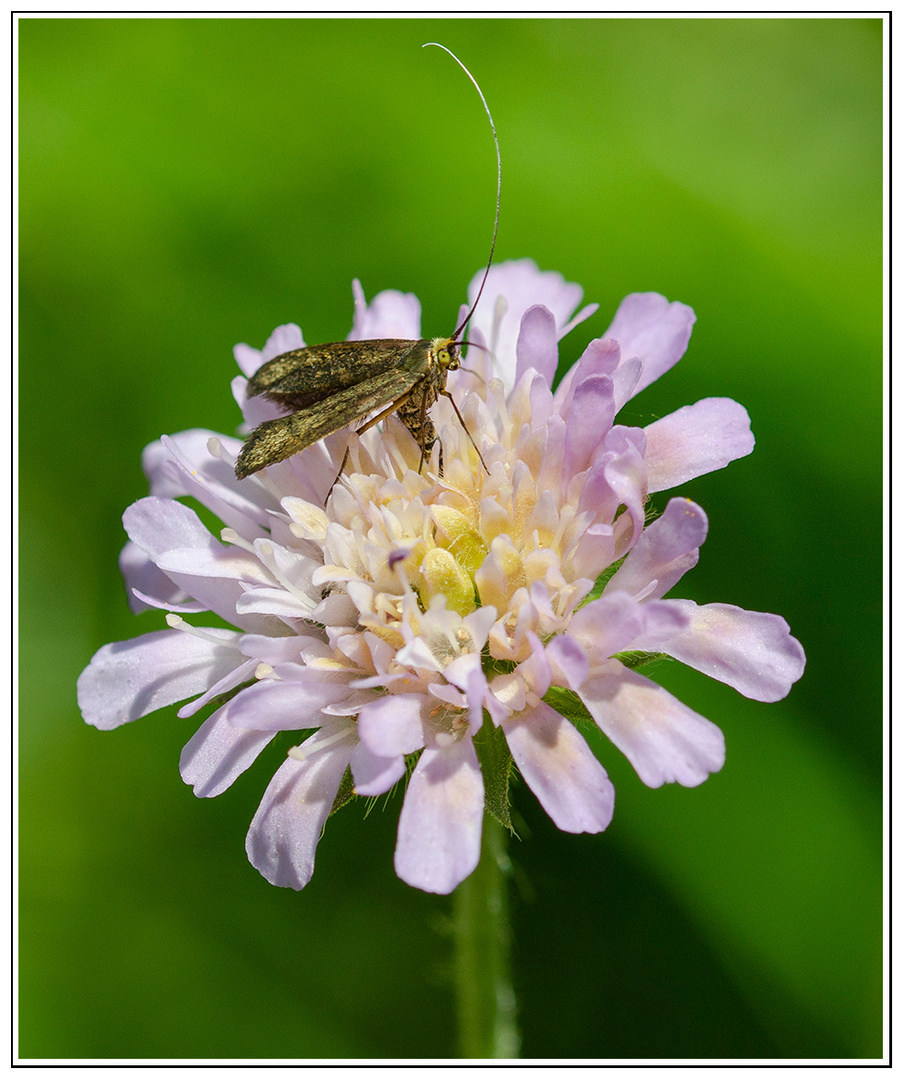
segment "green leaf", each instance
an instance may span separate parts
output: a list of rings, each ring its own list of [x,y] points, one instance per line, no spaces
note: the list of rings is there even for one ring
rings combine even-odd
[[[662,660],[672,660],[666,653],[635,651],[626,651],[626,652],[615,654],[615,658],[619,660],[622,664],[632,670],[636,670],[640,668],[645,667]]]
[[[354,787],[354,783],[350,768],[347,767],[341,781],[330,812],[330,817],[357,796]]]
[[[552,686],[542,700],[549,705],[568,720],[577,723],[593,723],[592,718],[581,700],[574,691],[560,687]]]
[[[483,774],[486,800],[485,810],[511,832],[512,830],[510,807],[509,788],[514,768],[514,763],[502,730],[494,726],[486,714],[483,726],[473,740]]]
[[[597,579],[593,587],[581,603],[580,607],[585,605],[593,600],[600,598],[606,586],[610,580],[623,563],[626,556],[614,562],[603,571]]]

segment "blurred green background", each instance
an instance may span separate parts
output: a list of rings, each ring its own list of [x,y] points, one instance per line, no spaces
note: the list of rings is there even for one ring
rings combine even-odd
[[[146,493],[139,452],[160,435],[196,425],[233,433],[239,418],[229,390],[236,341],[260,347],[276,324],[298,321],[309,343],[345,337],[352,317],[350,282],[417,292],[427,334],[449,333],[468,281],[486,259],[492,222],[495,166],[488,127],[474,90],[449,58],[420,44],[437,39],[456,51],[478,77],[496,118],[504,160],[499,259],[527,256],[579,283],[602,310],[562,343],[563,365],[573,362],[629,291],[655,290],[693,305],[699,318],[686,359],[621,414],[639,424],[708,395],[732,396],[749,408],[759,445],[752,456],[681,488],[710,514],[711,535],[676,594],[783,614],[808,651],[808,670],[783,703],[762,706],[675,664],[659,669],[662,682],[727,733],[727,766],[699,789],[646,789],[611,744],[595,744],[618,789],[615,822],[599,837],[559,834],[522,784],[516,790],[515,972],[526,1057],[868,1057],[882,1054],[882,35],[880,20],[24,20],[19,21],[19,481],[20,485],[19,1052],[24,1057],[440,1057],[455,1054],[446,900],[409,889],[391,871],[399,798],[368,816],[355,804],[329,821],[312,884],[301,894],[269,886],[245,860],[246,825],[285,747],[274,747],[220,799],[198,801],[178,777],[178,753],[198,724],[166,711],[109,734],[86,727],[76,711],[75,680],[98,646],[163,626],[160,614],[129,615],[116,566],[123,508]]]

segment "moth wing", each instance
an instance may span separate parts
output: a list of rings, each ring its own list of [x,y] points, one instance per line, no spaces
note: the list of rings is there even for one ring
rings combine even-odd
[[[384,407],[405,396],[421,379],[421,374],[393,368],[331,395],[313,405],[299,410],[288,416],[264,422],[253,431],[243,445],[235,466],[236,474],[240,479],[291,456],[324,437],[377,409]]]
[[[295,409],[306,407],[400,365],[418,341],[402,339],[377,339],[364,341],[344,341],[290,351],[267,362],[248,381],[247,396],[263,395],[278,404]]]

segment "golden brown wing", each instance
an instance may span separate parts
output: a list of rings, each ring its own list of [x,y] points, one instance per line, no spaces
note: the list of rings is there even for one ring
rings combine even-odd
[[[404,397],[423,377],[422,373],[393,368],[330,395],[287,416],[264,422],[251,433],[241,450],[235,466],[236,476],[241,479],[289,457],[322,438],[377,409],[383,408]]]

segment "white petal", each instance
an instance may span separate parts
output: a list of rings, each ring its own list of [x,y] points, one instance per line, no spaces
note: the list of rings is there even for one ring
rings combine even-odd
[[[278,505],[263,486],[238,480],[231,465],[221,458],[212,456],[208,448],[209,439],[215,438],[230,455],[237,454],[241,446],[240,441],[207,430],[190,430],[171,436],[163,436],[159,442],[146,447],[141,461],[151,481],[151,495],[177,497],[192,496],[214,513],[224,524],[233,528],[242,536],[251,541],[269,527],[268,509],[278,509]]]
[[[362,741],[355,748],[351,757],[350,763],[354,780],[356,794],[364,796],[374,796],[386,793],[405,775],[406,767],[404,756],[388,757],[381,757],[373,753]]]
[[[180,761],[180,769],[183,780],[194,788],[194,795],[205,798],[215,797],[224,791],[254,762],[261,751],[277,734],[273,731],[261,732],[236,728],[229,723],[226,715],[228,704],[212,715],[201,727],[183,749]]]
[[[232,701],[229,716],[230,722],[235,726],[259,731],[294,730],[317,727],[324,721],[320,710],[327,705],[342,701],[349,695],[347,679],[337,679],[334,675],[299,666],[303,675],[297,679],[265,679],[243,691]]]
[[[298,618],[309,619],[316,605],[307,599],[280,587],[249,589],[237,598],[235,607],[236,613],[243,617],[254,615],[272,615],[283,619]]]
[[[134,542],[128,541],[120,553],[119,568],[124,580],[130,610],[136,614],[154,607],[185,612],[206,610],[201,604],[190,600],[185,592],[160,570]]]
[[[347,339],[354,340],[381,338],[390,338],[418,340],[420,335],[421,307],[416,295],[395,290],[385,290],[377,294],[368,306],[361,283],[356,279],[352,285],[355,304],[354,325]]]
[[[246,850],[250,861],[271,884],[302,889],[312,877],[316,848],[324,823],[329,815],[354,747],[354,738],[348,737],[301,761],[290,758],[276,772],[252,821],[246,841]]]
[[[215,698],[234,689],[243,683],[253,679],[258,661],[251,659],[237,666],[221,679],[210,686],[202,695],[180,709],[177,715],[181,718],[186,718],[193,715]]]
[[[202,692],[242,663],[243,659],[237,648],[238,633],[208,628],[205,633],[222,640],[215,642],[175,630],[156,631],[128,641],[108,644],[100,649],[79,677],[77,691],[79,706],[85,721],[103,730],[109,730]]]
[[[422,714],[427,703],[423,695],[407,694],[389,694],[369,703],[362,708],[358,720],[359,737],[375,755],[386,757],[409,754],[424,746],[424,733]]]
[[[395,858],[397,875],[408,884],[426,891],[446,895],[476,868],[479,861],[484,799],[483,781],[471,738],[465,738],[447,747],[425,749],[410,779],[400,817]]]

